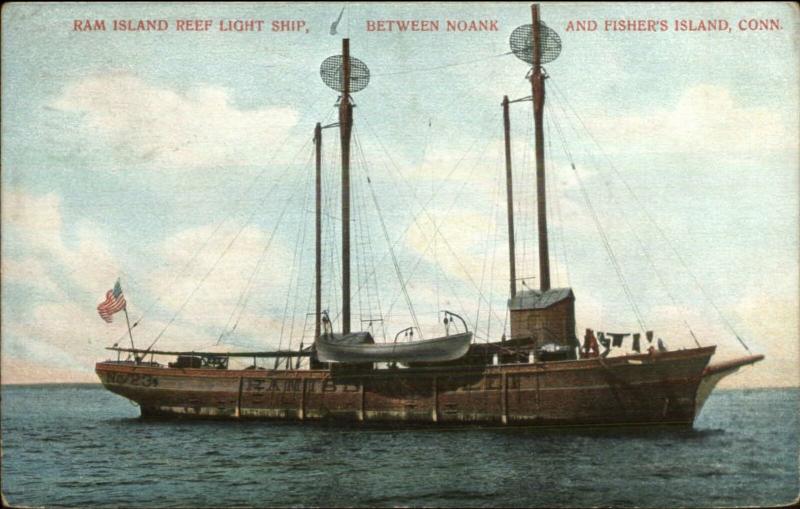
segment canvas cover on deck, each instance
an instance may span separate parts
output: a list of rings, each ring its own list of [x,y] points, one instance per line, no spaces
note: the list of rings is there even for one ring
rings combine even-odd
[[[571,288],[557,288],[544,291],[536,290],[526,290],[518,292],[513,298],[509,299],[508,304],[510,310],[544,309],[564,300],[571,297],[574,299],[574,295]]]
[[[345,334],[339,333],[327,333],[323,335],[325,342],[334,345],[342,345],[353,346],[374,344],[374,340],[371,334],[365,331],[355,332]]]
[[[398,342],[378,344],[374,344],[372,336],[365,332],[345,334],[322,334],[315,343],[316,354],[319,361],[326,362],[360,363],[381,362],[445,362],[460,358],[466,354],[469,348],[472,337],[472,332],[464,332],[436,338],[410,342]]]

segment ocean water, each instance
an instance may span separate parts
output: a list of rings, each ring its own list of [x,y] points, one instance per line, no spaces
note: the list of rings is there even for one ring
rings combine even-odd
[[[506,429],[403,430],[395,429],[357,430],[341,426],[256,422],[145,421],[138,418],[138,408],[98,386],[49,386],[2,386],[2,490],[9,503],[30,506],[218,507],[241,506],[410,506],[495,507],[578,506],[702,507],[788,504],[799,495],[800,389],[717,391],[712,396],[692,429],[534,430]]]

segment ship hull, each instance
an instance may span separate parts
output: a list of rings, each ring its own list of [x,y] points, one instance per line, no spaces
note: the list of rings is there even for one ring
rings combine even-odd
[[[170,368],[109,361],[96,364],[96,371],[105,388],[139,404],[143,416],[232,419],[275,419],[293,421],[329,420],[362,423],[398,423],[444,425],[502,425],[543,426],[566,425],[650,425],[673,424],[691,426],[698,408],[698,388],[715,347],[654,354],[543,363],[494,365],[478,367],[417,368],[374,371],[356,374],[338,374],[329,370],[238,370]]]

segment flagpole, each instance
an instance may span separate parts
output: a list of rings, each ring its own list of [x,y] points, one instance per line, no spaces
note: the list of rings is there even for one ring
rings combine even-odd
[[[127,311],[127,307],[126,305],[123,309],[125,314],[126,320],[127,325],[132,349],[135,349],[134,343],[133,341],[131,328]],[[134,353],[134,358],[135,356],[135,351]]]

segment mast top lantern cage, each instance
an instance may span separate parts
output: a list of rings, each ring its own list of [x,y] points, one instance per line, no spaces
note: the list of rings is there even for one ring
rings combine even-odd
[[[344,92],[345,89],[343,81],[344,67],[344,59],[342,55],[335,55],[327,58],[322,62],[320,69],[320,74],[323,81],[328,87],[339,92]],[[357,58],[349,57],[350,70],[349,91],[350,93],[358,92],[366,88],[370,80],[370,72],[366,64]]]
[[[530,64],[533,64],[533,51],[532,47],[533,31],[533,24],[527,24],[518,27],[512,32],[509,41],[511,49],[516,57]],[[560,54],[562,46],[561,39],[557,32],[556,32],[540,21],[539,26],[539,39],[541,51],[541,65],[554,61]]]

